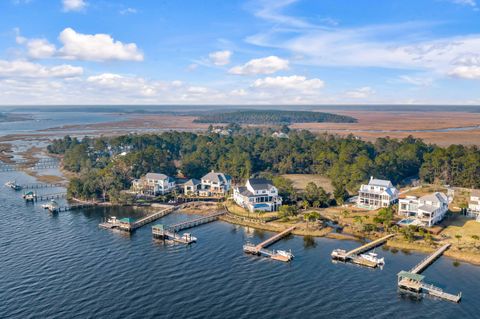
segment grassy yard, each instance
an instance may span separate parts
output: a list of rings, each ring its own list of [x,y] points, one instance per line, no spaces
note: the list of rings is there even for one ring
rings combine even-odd
[[[304,190],[306,186],[310,181],[321,187],[325,189],[326,192],[333,193],[333,187],[330,179],[324,176],[316,174],[284,174],[282,176],[292,181],[295,189],[300,190]]]
[[[265,218],[276,217],[278,213],[276,212],[270,212],[260,213],[250,212],[243,208],[237,205],[232,201],[227,201],[226,205],[229,211],[234,214],[240,216],[242,216],[252,218]]]
[[[418,188],[413,189],[408,191],[407,192],[402,194],[402,196],[414,196],[419,197],[436,192],[440,192],[447,193],[447,189],[445,187],[438,185],[423,185]]]
[[[463,216],[459,216],[453,220],[449,223],[450,225],[445,228],[441,233],[441,235],[445,235],[451,237],[454,242],[458,240],[454,236],[458,235],[462,236],[459,241],[462,243],[466,243],[471,244],[476,241],[470,236],[475,235],[480,236],[480,223],[470,218],[468,218]]]

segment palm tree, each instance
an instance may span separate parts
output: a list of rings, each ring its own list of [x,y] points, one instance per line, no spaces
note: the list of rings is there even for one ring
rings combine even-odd
[[[308,231],[309,228],[309,221],[311,217],[311,213],[305,213],[303,216],[303,217],[306,222],[306,227]]]
[[[475,242],[474,244],[475,246],[476,249],[476,243],[480,238],[478,235],[472,235],[471,237]]]
[[[457,238],[458,244],[459,246],[460,240],[462,237],[462,235],[458,234],[455,235],[456,240]]]

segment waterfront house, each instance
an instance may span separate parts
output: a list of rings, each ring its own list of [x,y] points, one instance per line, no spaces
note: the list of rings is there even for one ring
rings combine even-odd
[[[473,217],[477,218],[477,221],[480,221],[480,190],[472,190],[471,194],[470,195],[470,199],[468,205],[468,214]]]
[[[220,172],[215,172],[212,170],[211,172],[202,177],[200,182],[200,186],[198,190],[198,195],[202,197],[212,197],[225,196],[230,189],[231,185],[231,178],[230,176]]]
[[[201,181],[197,179],[191,179],[186,182],[185,182],[183,186],[185,196],[186,195],[197,195],[199,190],[201,186]]]
[[[282,197],[278,195],[278,189],[274,186],[272,182],[266,179],[248,179],[245,186],[239,186],[234,188],[233,199],[238,205],[252,212],[257,211],[264,211],[268,212],[277,211],[282,204]]]
[[[132,187],[133,191],[141,194],[154,196],[167,194],[173,191],[176,186],[175,179],[164,174],[152,173],[147,173],[146,175],[139,179],[132,181]]]
[[[376,179],[371,176],[369,183],[361,185],[358,196],[357,205],[358,207],[370,209],[377,209],[383,207],[387,207],[397,202],[398,198],[398,191],[393,185],[390,181],[386,180]]]
[[[418,198],[414,196],[408,196],[399,200],[399,206],[398,213],[401,215],[417,221],[419,224],[430,227],[440,222],[444,217],[448,210],[448,198],[446,194],[437,192]]]

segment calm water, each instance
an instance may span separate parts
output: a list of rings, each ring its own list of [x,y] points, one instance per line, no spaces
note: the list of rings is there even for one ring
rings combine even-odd
[[[478,318],[480,311],[478,300],[480,284],[480,268],[466,264],[455,267],[452,260],[443,257],[425,272],[428,281],[454,293],[462,291],[464,296],[460,304],[425,298],[419,301],[400,296],[396,290],[396,273],[403,269],[408,269],[425,256],[417,253],[407,254],[378,250],[386,258],[387,266],[382,270],[372,270],[344,264],[333,264],[328,256],[333,248],[349,248],[357,246],[357,242],[318,239],[306,243],[302,237],[292,237],[274,244],[275,248],[292,249],[296,257],[292,263],[288,264],[242,254],[242,244],[248,239],[257,242],[272,234],[259,232],[221,222],[216,222],[191,229],[192,234],[199,238],[199,242],[191,247],[164,245],[152,240],[150,226],[141,228],[131,236],[100,229],[97,226],[103,216],[111,214],[122,216],[134,214],[127,210],[94,209],[62,213],[53,216],[42,210],[39,205],[26,205],[17,193],[2,186],[0,190],[0,252],[0,318],[199,318],[439,318]],[[31,181],[30,177],[3,172],[0,176],[1,184],[14,177],[21,183]],[[175,213],[162,219],[166,225],[192,216]]]

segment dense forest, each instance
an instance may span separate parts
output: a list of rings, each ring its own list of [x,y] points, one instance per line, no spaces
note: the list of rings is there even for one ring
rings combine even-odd
[[[323,122],[346,123],[352,123],[357,121],[355,118],[347,116],[329,113],[304,111],[290,111],[268,110],[251,110],[247,111],[241,111],[207,114],[199,116],[194,122],[199,123],[209,123],[213,124],[218,123],[256,124],[267,124],[274,125],[298,123],[318,123]]]
[[[341,137],[326,134],[315,135],[308,131],[291,131],[288,139],[279,139],[271,136],[271,131],[259,129],[243,129],[229,136],[225,136],[213,133],[205,134],[197,134],[184,132],[166,132],[161,134],[128,135],[116,137],[86,138],[80,140],[68,137],[54,141],[47,149],[52,153],[64,155],[64,168],[72,172],[79,173],[77,178],[72,179],[69,189],[70,196],[86,198],[117,198],[120,190],[129,188],[132,179],[137,178],[148,172],[160,172],[171,175],[182,175],[189,178],[198,178],[213,169],[230,174],[236,183],[254,175],[260,175],[273,177],[288,173],[315,173],[330,177],[335,187],[335,192],[343,197],[346,189],[354,193],[360,184],[367,181],[370,176],[389,179],[396,185],[407,177],[418,176],[425,182],[434,183],[445,183],[457,186],[480,188],[480,150],[474,146],[453,145],[446,148],[425,144],[422,140],[411,137],[400,140],[385,138],[379,138],[373,143],[358,139],[353,136]],[[282,189],[292,188],[280,178],[275,178],[275,184],[283,184]]]

